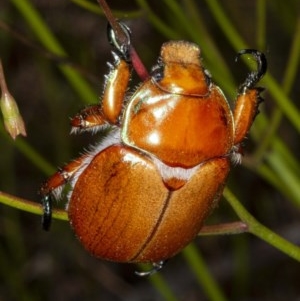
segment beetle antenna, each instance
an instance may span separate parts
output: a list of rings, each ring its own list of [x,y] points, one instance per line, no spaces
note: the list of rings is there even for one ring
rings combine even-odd
[[[239,87],[239,91],[244,93],[245,89],[248,89],[253,88],[258,82],[263,77],[267,70],[267,60],[264,54],[264,53],[254,49],[243,49],[238,52],[235,60],[238,61],[239,57],[245,54],[251,54],[255,58],[257,65],[257,71],[250,72],[243,84]]]
[[[135,275],[139,276],[140,277],[146,277],[150,276],[154,274],[160,270],[162,269],[166,262],[167,261],[158,261],[160,262],[152,263],[152,268],[150,270],[143,272],[141,272],[135,271]]]

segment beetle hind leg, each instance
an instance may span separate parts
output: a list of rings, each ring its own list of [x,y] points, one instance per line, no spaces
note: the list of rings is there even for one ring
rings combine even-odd
[[[150,270],[142,272],[136,271],[135,272],[136,275],[140,277],[146,277],[150,276],[154,274],[162,269],[166,262],[167,261],[160,261],[158,262],[152,263],[152,268]]]
[[[50,229],[52,216],[52,204],[53,198],[58,198],[65,184],[69,182],[73,178],[76,173],[83,165],[88,155],[84,155],[79,158],[71,162],[60,169],[55,173],[47,180],[43,183],[39,191],[42,196],[41,202],[43,210],[42,221],[42,225],[43,229],[47,231]]]
[[[52,196],[49,194],[43,197],[41,201],[42,203],[43,210],[42,221],[42,228],[46,231],[48,231],[50,229],[52,217]]]

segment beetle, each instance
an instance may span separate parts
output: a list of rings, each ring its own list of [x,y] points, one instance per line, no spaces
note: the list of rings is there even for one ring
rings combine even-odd
[[[127,92],[129,82],[131,77],[132,67],[126,47],[116,46],[117,53],[112,51],[114,62],[106,79],[104,91],[100,104],[89,106],[85,108],[71,119],[72,132],[98,131],[107,133],[105,138],[82,155],[60,169],[41,186],[42,202],[44,210],[43,227],[48,231],[51,221],[51,209],[52,199],[58,197],[66,183],[70,184],[67,207],[70,223],[80,241],[87,251],[98,258],[119,262],[141,263],[145,262],[152,263],[153,269],[138,275],[148,275],[160,269],[165,261],[178,253],[197,236],[206,218],[216,206],[221,196],[232,164],[240,163],[242,154],[242,143],[247,134],[258,111],[258,106],[261,101],[260,93],[264,89],[255,87],[267,70],[267,62],[263,53],[252,49],[241,50],[238,55],[250,54],[256,59],[257,70],[250,73],[239,88],[234,110],[232,112],[221,89],[214,84],[209,73],[202,65],[200,48],[194,43],[183,41],[169,41],[162,45],[160,56],[149,77],[138,86],[132,94]],[[109,37],[114,40],[113,31]]]

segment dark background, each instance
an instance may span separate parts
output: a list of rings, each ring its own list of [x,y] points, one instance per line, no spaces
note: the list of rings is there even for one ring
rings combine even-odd
[[[69,118],[90,101],[78,96],[59,70],[57,58],[50,58],[31,44],[43,48],[30,27],[12,1],[5,0],[0,3],[0,21],[10,26],[32,45],[28,45],[0,26],[0,52],[9,88],[17,101],[26,124],[28,137],[23,140],[48,162],[52,168],[40,168],[34,159],[27,157],[19,137],[18,147],[4,134],[0,134],[0,190],[18,196],[38,202],[40,198],[37,194],[40,184],[54,168],[67,162],[90,144],[96,142],[98,137],[87,134],[70,136]],[[148,280],[136,278],[132,272],[139,268],[131,265],[109,263],[95,259],[86,253],[75,238],[67,222],[54,220],[50,233],[45,233],[41,229],[39,216],[19,211],[0,204],[0,300],[165,300]],[[300,300],[300,264],[249,233],[236,236],[219,236],[199,238],[195,244],[216,281],[220,286],[227,300]],[[111,60],[110,47],[106,38],[106,21],[104,17],[88,11],[72,2],[64,0],[35,0],[31,1],[65,49],[71,61],[79,65],[81,74],[89,83],[97,95],[101,95],[104,77],[108,70],[106,62]],[[251,156],[260,145],[260,140],[248,138],[244,164],[233,169],[228,185],[243,204],[258,220],[271,229],[296,244],[300,245],[300,215],[299,204],[286,192],[267,181],[252,164]],[[236,1],[219,1],[235,28],[250,47],[264,51],[268,58],[270,72],[278,82],[282,82],[297,23],[300,17],[298,1],[266,1],[266,30],[263,44],[258,42],[256,18],[258,1]],[[110,8],[123,12],[137,12],[133,18],[126,18],[125,13],[117,16],[124,18],[132,31],[133,43],[148,68],[155,63],[161,43],[170,39],[152,24],[148,14],[143,11],[135,1],[109,1]],[[162,273],[178,300],[210,300],[180,253],[166,265]],[[222,32],[205,1],[194,1],[201,14],[204,28],[216,45],[227,64],[237,87],[242,81],[248,69],[241,63],[234,64],[235,50]],[[192,40],[190,35],[166,4],[167,1],[148,1],[154,14],[166,22],[177,34],[180,39]],[[299,160],[299,133],[284,116],[276,133],[297,160]],[[235,214],[226,201],[223,200],[210,219],[210,223],[236,220]],[[278,107],[267,90],[264,94],[265,102],[261,110],[270,117]],[[299,109],[300,80],[298,71],[289,95]],[[225,91],[230,100],[234,91],[226,86],[226,77],[212,75]],[[215,70],[210,53],[204,53],[204,65],[210,70]],[[187,6],[190,1],[177,1],[189,20]],[[63,200],[56,206],[64,206]],[[138,84],[134,78],[132,85]]]

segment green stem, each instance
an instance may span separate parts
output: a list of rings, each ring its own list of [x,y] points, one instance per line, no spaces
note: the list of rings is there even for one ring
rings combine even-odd
[[[257,44],[259,49],[265,49],[266,28],[266,0],[258,0],[257,3],[256,16],[257,14],[257,27],[256,25],[257,31]]]
[[[300,247],[296,246],[278,235],[260,223],[247,211],[233,194],[227,187],[224,191],[224,196],[241,220],[247,224],[249,228],[249,232],[260,238],[284,253],[291,257],[300,262]]]
[[[272,76],[269,71],[265,76],[263,80],[267,87],[269,92],[280,108],[297,130],[300,132],[300,113],[297,108],[289,98],[278,83]],[[246,43],[240,36],[232,24],[222,8],[218,0],[206,0],[207,5],[209,6],[214,16],[216,21],[219,25],[220,29],[224,32],[228,40],[237,51],[244,48],[248,48]],[[247,61],[247,64],[250,65],[251,63]]]
[[[275,100],[277,104],[285,115],[286,115],[297,131],[300,132],[300,115],[299,111],[292,101],[285,93],[281,87],[276,80],[272,77],[270,73],[267,73],[265,77],[264,78],[264,82],[265,82],[269,92],[274,100]]]
[[[221,6],[218,0],[206,0],[206,2],[220,27],[225,34],[228,40],[233,46],[235,50],[239,50],[245,48],[249,48],[245,42],[240,36],[238,32],[230,21],[230,20],[226,15],[224,10]]]
[[[298,20],[294,35],[292,39],[292,44],[288,58],[287,67],[284,73],[282,86],[285,93],[288,95],[296,78],[300,57],[300,17]],[[254,156],[258,162],[264,155],[267,149],[272,143],[273,139],[277,132],[282,120],[282,111],[280,108],[276,107],[273,112],[268,125],[268,129],[266,134],[257,149]]]
[[[270,165],[282,184],[289,188],[292,194],[293,193],[295,197],[294,199],[297,200],[297,204],[299,207],[300,203],[300,192],[299,179],[300,181],[299,174],[299,169],[296,174],[292,171],[294,170],[290,168],[285,161],[278,157],[278,156],[279,155],[272,151],[268,153],[268,156],[266,156],[266,160]]]
[[[257,172],[266,180],[273,185],[276,189],[281,191],[288,199],[294,201],[295,204],[300,205],[299,182],[299,177],[300,163],[291,152],[291,151],[279,137],[274,135],[269,148],[265,150],[264,154],[259,153],[254,155],[252,160],[247,160],[247,156],[244,161],[246,166],[255,172]],[[253,138],[258,144],[263,143],[265,133],[268,128],[270,123],[264,114],[260,114],[257,119],[251,132]],[[282,181],[281,178],[286,178],[294,178],[291,182],[286,180]],[[284,167],[278,175],[279,166]],[[288,174],[286,175],[282,173],[283,169]],[[270,151],[271,153],[272,160],[270,160],[269,153]],[[262,156],[267,160],[261,161]]]
[[[208,300],[217,301],[223,301],[227,300],[222,291],[214,279],[207,267],[201,255],[199,250],[197,249],[193,243],[192,243],[184,249],[182,253],[191,268],[195,274],[198,280],[206,294]]]
[[[4,204],[11,207],[27,212],[39,215],[43,214],[42,213],[42,209],[41,204],[31,201],[16,197],[6,193],[0,191],[0,203]],[[53,218],[63,220],[68,220],[67,214],[65,210],[55,209],[54,209],[52,214]]]
[[[162,300],[171,301],[177,301],[178,299],[174,294],[171,288],[167,283],[163,277],[158,273],[156,273],[148,278],[149,280],[152,284],[163,297],[164,299]]]
[[[170,39],[177,39],[180,37],[178,33],[175,31],[169,26],[162,21],[151,9],[146,0],[136,0],[136,2],[141,8],[147,16],[147,17],[154,27],[158,29],[162,34],[166,36]]]

